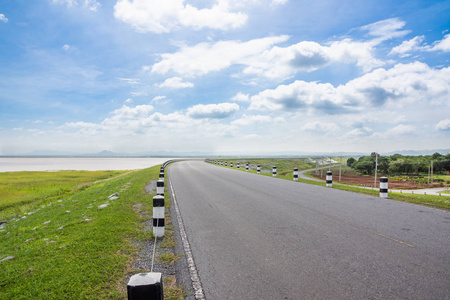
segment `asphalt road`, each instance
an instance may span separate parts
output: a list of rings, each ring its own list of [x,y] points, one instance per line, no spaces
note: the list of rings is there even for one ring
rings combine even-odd
[[[206,299],[446,299],[450,299],[450,213],[430,208],[332,189],[283,180],[229,169],[197,161],[186,161],[173,164],[169,169],[169,175],[179,208]]]

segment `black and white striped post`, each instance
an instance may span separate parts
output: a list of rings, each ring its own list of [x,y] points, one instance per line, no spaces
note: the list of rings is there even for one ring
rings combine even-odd
[[[246,163],[246,170],[248,173],[249,169],[249,165],[250,164]]]
[[[164,196],[162,195],[157,195],[153,197],[153,235],[156,237],[163,237],[165,232],[165,209]]]
[[[227,167],[227,162],[225,162],[225,167]]]
[[[298,168],[294,168],[293,173],[293,179],[294,181],[298,181]]]
[[[160,179],[157,182],[157,187],[156,191],[157,195],[161,195],[164,196],[164,180]]]
[[[332,173],[331,171],[327,171],[326,174],[326,186],[328,187],[332,187]]]
[[[261,166],[259,165],[257,165],[257,174],[260,174],[261,170]]]
[[[240,169],[240,163],[238,161],[237,165],[237,169]]]
[[[164,171],[163,171],[159,173],[159,180],[164,180]]]
[[[276,177],[277,175],[277,167],[275,166],[273,166],[273,172],[272,170],[273,177]]]
[[[383,198],[388,198],[388,178],[386,177],[381,177],[380,180],[380,197]]]
[[[163,291],[163,286],[162,273],[151,272],[149,273],[142,273],[131,276],[127,285],[127,290],[128,300],[146,300],[150,299],[157,300],[164,300]]]
[[[233,162],[230,162],[230,168],[233,168]]]

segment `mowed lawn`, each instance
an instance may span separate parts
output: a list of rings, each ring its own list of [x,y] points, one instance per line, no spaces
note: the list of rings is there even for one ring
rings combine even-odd
[[[130,271],[130,265],[137,253],[136,241],[148,239],[152,232],[142,230],[142,217],[136,211],[136,205],[151,212],[152,195],[145,192],[145,185],[158,178],[160,165],[151,168],[132,172],[114,171],[82,172],[17,172],[0,174],[0,209],[3,214],[0,220],[8,222],[0,226],[0,299],[126,299],[126,277]],[[119,193],[117,199],[109,197],[115,193]]]

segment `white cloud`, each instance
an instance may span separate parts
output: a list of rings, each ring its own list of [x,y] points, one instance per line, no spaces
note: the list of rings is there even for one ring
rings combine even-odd
[[[447,34],[444,38],[443,40],[436,42],[432,48],[431,47],[430,51],[437,51],[450,52],[450,34]]]
[[[124,22],[130,25],[141,32],[168,33],[180,27],[187,27],[195,29],[210,28],[215,29],[226,30],[241,27],[246,23],[248,16],[240,12],[232,12],[228,1],[219,1],[210,8],[202,8],[200,9],[189,4],[185,4],[185,0],[166,0],[162,1],[156,0],[118,0],[114,8],[114,16]]]
[[[127,98],[125,101],[125,103],[132,103],[133,101],[133,99],[131,98]]]
[[[8,22],[8,18],[3,14],[0,14],[0,21],[6,23]]]
[[[450,68],[433,69],[422,63],[416,62],[409,64],[399,64],[388,70],[378,69],[353,80],[344,85],[336,87],[328,83],[323,84],[314,82],[296,81],[288,85],[281,85],[274,89],[267,89],[251,97],[250,110],[289,111],[318,111],[330,114],[336,114],[360,111],[366,107],[380,107],[388,104],[398,107],[426,101],[433,105],[443,105],[450,106]]]
[[[393,48],[390,53],[391,54],[399,54],[403,57],[408,56],[408,52],[411,52],[419,50],[422,48],[420,45],[424,40],[425,36],[417,36],[412,39],[407,41],[402,42],[402,44]]]
[[[340,107],[344,104],[341,99],[337,97],[336,89],[330,84],[321,84],[313,82],[295,81],[294,83],[287,85],[281,85],[274,89],[268,89],[259,93],[251,97],[251,103],[249,107],[250,110],[266,110],[275,111],[279,110],[290,111],[294,111],[302,109],[316,108],[331,111],[337,107]]]
[[[391,18],[389,19],[383,20],[373,23],[360,27],[361,30],[368,31],[368,35],[375,37],[375,43],[379,43],[386,40],[402,37],[411,32],[407,30],[400,31],[400,29],[404,27],[407,23],[397,18]]]
[[[368,136],[372,135],[374,131],[371,128],[367,127],[363,127],[361,128],[357,128],[352,130],[345,135],[352,137],[359,137]]]
[[[251,40],[246,42],[234,41],[221,41],[214,43],[204,42],[191,47],[187,46],[182,46],[178,52],[172,54],[170,53],[161,54],[162,60],[152,66],[151,71],[155,73],[164,74],[170,71],[186,76],[191,77],[204,75],[214,71],[219,71],[227,68],[234,64],[244,64],[249,59],[275,44],[286,41],[289,36],[278,36]]]
[[[444,131],[450,131],[450,119],[445,119],[440,121],[439,120],[438,125],[437,123],[435,127],[437,130]]]
[[[403,57],[410,56],[409,52],[425,51],[430,52],[439,51],[446,52],[450,52],[450,34],[446,34],[443,39],[438,41],[434,42],[432,46],[428,45],[420,45],[424,42],[425,36],[417,36],[412,39],[408,41],[404,41],[401,45],[395,47],[391,50],[390,54],[399,54]]]
[[[414,126],[410,125],[407,125],[401,124],[397,126],[388,130],[386,133],[387,134],[393,136],[399,136],[407,134],[412,134],[416,132],[416,128]]]
[[[230,116],[239,110],[239,106],[235,103],[221,103],[217,104],[210,104],[206,105],[200,104],[194,106],[187,109],[187,115],[192,118],[197,119],[205,119],[209,118],[214,119],[221,119],[226,118]]]
[[[71,48],[70,45],[64,44],[66,45],[63,45],[62,49],[66,51],[67,51]]]
[[[156,103],[161,101],[162,100],[166,99],[166,96],[156,96],[152,99],[151,103],[152,102]]]
[[[232,101],[243,102],[249,102],[250,100],[249,94],[243,94],[242,92],[238,92],[236,95],[231,98]]]
[[[173,77],[167,79],[162,83],[158,85],[161,88],[179,89],[182,88],[190,88],[194,87],[194,84],[190,82],[183,82],[181,77]]]

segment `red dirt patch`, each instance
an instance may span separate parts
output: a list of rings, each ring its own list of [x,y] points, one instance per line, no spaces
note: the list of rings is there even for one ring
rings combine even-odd
[[[398,181],[389,179],[388,187],[394,189],[413,189],[434,188],[441,187],[440,183],[426,184],[416,182],[406,181]],[[341,182],[350,184],[355,185],[366,186],[370,186],[370,187],[374,185],[374,176],[352,175],[341,175]],[[325,171],[322,177],[319,175],[312,175],[316,178],[320,179],[325,180]],[[339,175],[333,175],[333,182],[339,182]],[[379,179],[381,176],[377,177],[377,182],[376,186],[379,187]]]

